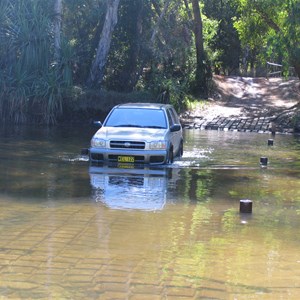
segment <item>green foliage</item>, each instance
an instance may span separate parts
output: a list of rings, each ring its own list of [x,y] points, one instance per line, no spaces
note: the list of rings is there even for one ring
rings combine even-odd
[[[205,33],[205,44],[208,44],[207,51],[213,69],[216,73],[231,74],[235,74],[239,73],[239,65],[241,54],[241,48],[238,34],[234,26],[233,18],[237,17],[239,14],[235,2],[236,1],[228,0],[221,1],[217,0],[203,0],[204,4],[203,11],[207,19],[204,23],[204,29],[206,32],[206,22],[214,22],[214,28],[215,32],[213,36],[207,37]]]
[[[288,74],[289,66],[293,66],[296,73],[300,77],[300,5],[298,0],[201,0],[201,12],[203,24],[204,61],[197,67],[194,27],[191,1],[164,0],[122,0],[119,5],[118,22],[113,33],[112,43],[105,69],[105,74],[102,85],[95,93],[99,93],[100,89],[122,93],[129,97],[136,91],[149,93],[154,96],[154,100],[173,103],[179,111],[194,102],[192,93],[198,85],[199,73],[209,77],[211,72],[226,74],[240,74],[242,61],[253,66],[261,66],[268,60],[285,65],[285,74]],[[85,96],[85,86],[100,38],[107,8],[107,0],[77,0],[63,1],[60,58],[54,57],[55,23],[54,7],[55,1],[33,0],[0,0],[0,115],[2,121],[19,123],[32,121],[53,124],[62,113],[65,106],[75,105],[76,101],[72,101],[74,87],[79,87]],[[101,102],[103,98],[95,97]]]
[[[129,92],[133,91],[139,78],[139,73],[142,69],[148,54],[147,53],[146,45],[150,39],[150,32],[147,28],[151,28],[150,19],[151,10],[150,5],[145,5],[141,0],[123,0],[120,6],[118,23],[115,30],[108,62],[106,70],[107,70],[104,84],[107,89],[111,89],[119,91]]]
[[[198,99],[192,96],[187,94],[184,98],[184,108],[188,110],[195,110],[200,109],[200,110],[204,109],[207,104],[207,100]]]
[[[143,77],[139,82],[139,88],[150,92],[156,96],[156,101],[164,103],[170,103],[174,105],[178,111],[185,107],[185,101],[188,94],[189,78],[184,78],[183,74],[182,74],[180,69],[172,68],[165,70],[163,66],[159,66],[159,68],[154,67],[150,69],[145,71],[146,72]]]
[[[20,123],[36,121],[50,124],[56,122],[56,117],[62,113],[63,86],[69,86],[72,82],[72,75],[70,69],[70,57],[72,57],[69,45],[62,45],[62,60],[54,65],[53,59],[52,16],[51,11],[53,2],[47,2],[40,0],[26,0],[10,1],[8,0],[0,5],[6,14],[0,14],[1,30],[0,61],[2,70],[0,103],[2,120],[9,122]]]
[[[84,85],[89,75],[90,68],[97,48],[105,16],[106,4],[105,0],[74,0],[70,1],[64,1],[63,30],[63,34],[65,38],[65,43],[71,47],[72,51],[72,65],[73,79],[75,84]]]
[[[12,120],[16,123],[21,123],[25,122],[28,110],[28,106],[29,98],[32,94],[32,85],[33,75],[29,74],[24,70],[20,69],[18,65],[16,65],[7,76],[3,76],[1,79],[2,86],[0,94],[0,116],[3,121],[8,121]]]
[[[35,107],[33,112],[36,117],[41,116],[41,122],[48,124],[52,124],[56,122],[56,117],[62,113],[62,106],[63,92],[61,84],[57,80],[57,74],[55,71],[51,71],[46,74],[44,74],[41,78],[36,80],[34,88],[34,96],[32,102],[32,107]]]
[[[18,108],[13,100],[9,100],[12,93],[5,89],[7,102],[1,104],[3,108],[11,103],[11,110],[16,113],[4,114],[16,122],[24,122],[27,115],[42,122],[53,123],[62,112],[63,100],[69,86],[73,84],[84,84],[88,75],[104,20],[106,8],[106,1],[92,1],[75,0],[64,2],[61,59],[54,63],[53,56],[53,1],[46,2],[41,0],[7,0],[1,2],[1,11],[0,19],[3,42],[0,47],[0,59],[3,72],[1,82],[15,90],[14,82],[7,82],[14,77],[13,70],[18,69],[30,82],[30,86],[19,90],[18,95],[22,94]],[[158,1],[152,6],[150,1],[130,0],[121,1],[118,24],[114,33],[113,41],[106,69],[103,88],[126,92],[143,89],[151,91],[159,100],[172,102],[179,110],[183,106],[195,77],[195,50],[192,32],[192,24],[187,10],[183,4],[176,1],[170,1],[164,15],[166,1]],[[211,43],[216,35],[218,25],[217,21],[204,18],[205,47],[211,57],[217,56],[215,50],[211,51]],[[161,99],[167,93],[169,99]],[[146,72],[151,69],[151,76]]]
[[[299,42],[300,36],[300,5],[298,0],[259,0],[255,1],[247,0],[236,0],[239,8],[240,17],[236,17],[234,25],[238,32],[241,40],[243,44],[260,52],[259,56],[263,62],[267,60],[285,65],[286,69],[291,65],[295,67],[296,72],[300,78],[300,46]]]

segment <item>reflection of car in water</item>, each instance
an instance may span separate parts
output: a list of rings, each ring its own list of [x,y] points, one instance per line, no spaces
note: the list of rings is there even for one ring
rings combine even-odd
[[[132,209],[152,211],[164,209],[163,208],[166,202],[167,180],[167,173],[171,171],[163,168],[159,169],[151,169],[147,168],[137,169],[138,168],[130,169],[114,168],[107,166],[100,167],[96,166],[90,166],[90,181],[93,188],[93,197],[96,202],[101,202],[114,209]]]

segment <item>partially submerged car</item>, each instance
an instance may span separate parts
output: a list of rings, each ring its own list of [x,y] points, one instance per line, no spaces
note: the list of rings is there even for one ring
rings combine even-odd
[[[157,165],[161,164],[172,163],[175,156],[182,156],[183,152],[183,139],[182,128],[177,114],[173,106],[168,104],[152,103],[128,103],[117,105],[112,109],[99,129],[92,138],[89,153],[89,158],[92,163],[109,163],[144,164]]]

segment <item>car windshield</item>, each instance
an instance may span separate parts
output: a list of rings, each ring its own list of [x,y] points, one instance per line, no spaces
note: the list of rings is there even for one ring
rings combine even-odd
[[[131,127],[154,128],[160,128],[164,129],[167,128],[167,124],[165,115],[163,110],[153,109],[129,108],[115,108],[112,112],[104,125],[108,127]]]

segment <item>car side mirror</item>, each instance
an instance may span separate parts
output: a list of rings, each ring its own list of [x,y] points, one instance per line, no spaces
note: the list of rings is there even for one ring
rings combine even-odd
[[[180,131],[181,127],[181,125],[179,124],[175,124],[170,127],[170,131],[173,132]]]
[[[101,121],[93,121],[93,123],[92,123],[94,127],[101,128],[102,126],[102,125]]]

